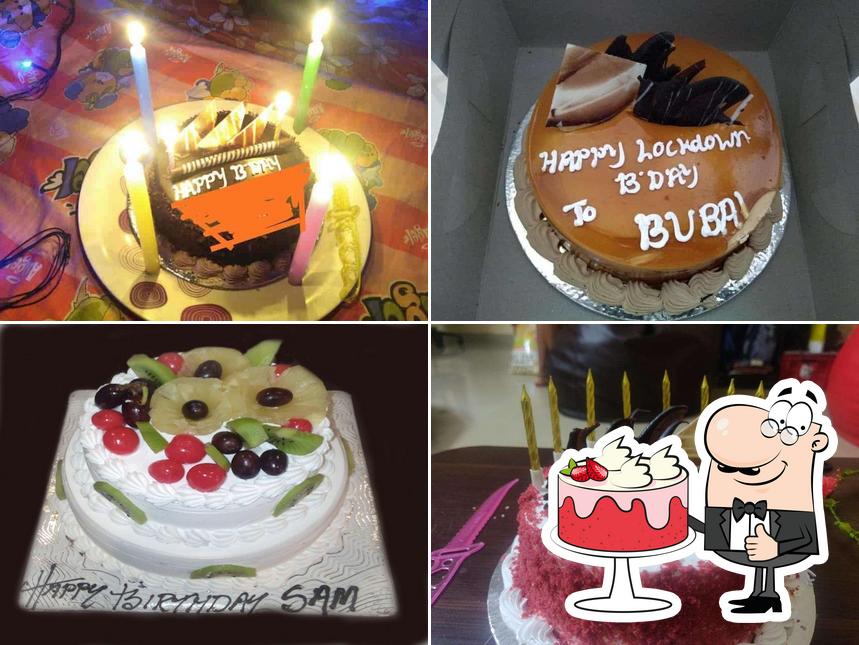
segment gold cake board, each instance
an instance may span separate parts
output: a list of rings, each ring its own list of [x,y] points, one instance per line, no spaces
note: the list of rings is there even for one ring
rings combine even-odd
[[[334,233],[325,225],[315,248],[302,286],[292,286],[285,278],[261,287],[242,290],[211,289],[194,284],[162,268],[156,276],[142,271],[142,254],[137,241],[120,217],[126,209],[126,194],[121,184],[123,165],[119,153],[119,144],[126,131],[143,128],[139,119],[116,132],[97,153],[84,179],[79,198],[78,223],[82,245],[89,263],[102,285],[125,307],[146,320],[317,320],[327,315],[341,302],[340,292],[345,290],[341,274],[341,265]],[[370,249],[371,221],[366,197],[354,172],[347,182],[350,200],[359,210],[357,222],[362,271]],[[315,172],[320,155],[330,149],[329,141],[308,127],[296,139]],[[203,105],[198,101],[190,101],[156,110],[156,122],[167,120],[180,124],[197,114]],[[219,109],[231,110],[237,102],[220,99],[209,99],[217,102]],[[248,109],[263,111],[263,106],[248,104]],[[285,121],[288,131],[292,129],[292,119],[288,116]]]

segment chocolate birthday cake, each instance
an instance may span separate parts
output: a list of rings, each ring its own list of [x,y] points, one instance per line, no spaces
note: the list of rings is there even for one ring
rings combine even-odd
[[[160,255],[165,265],[196,283],[214,288],[237,289],[257,287],[281,278],[288,272],[314,181],[309,162],[292,132],[277,127],[269,107],[255,114],[242,102],[230,111],[218,108],[216,102],[207,102],[197,116],[183,123],[172,156],[161,144],[147,180]]]
[[[559,68],[537,100],[514,171],[516,211],[525,228],[530,245],[553,264],[556,277],[585,291],[591,299],[637,315],[665,312],[674,315],[715,305],[714,295],[730,281],[745,277],[757,252],[769,247],[772,226],[783,217],[780,196],[782,157],[780,134],[772,108],[759,84],[744,66],[713,46],[669,33],[623,36],[585,48],[568,44]]]

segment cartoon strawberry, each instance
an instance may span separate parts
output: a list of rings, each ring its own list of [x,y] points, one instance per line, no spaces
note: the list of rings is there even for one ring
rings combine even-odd
[[[593,459],[587,458],[585,465],[588,477],[596,481],[604,481],[608,475],[608,470],[603,466]]]
[[[570,474],[571,477],[574,481],[581,482],[587,481],[589,478],[588,470],[586,465],[581,465],[583,466],[578,466],[573,469]]]

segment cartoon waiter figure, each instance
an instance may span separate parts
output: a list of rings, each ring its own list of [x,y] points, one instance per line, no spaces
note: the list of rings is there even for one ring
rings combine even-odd
[[[823,415],[826,405],[824,392],[813,382],[788,379],[775,384],[766,400],[740,395],[724,397],[713,402],[702,413],[696,429],[696,447],[702,461],[700,471],[707,484],[704,490],[704,522],[690,516],[690,528],[704,535],[704,556],[721,567],[746,575],[745,589],[722,595],[720,602],[724,619],[735,622],[783,621],[791,616],[790,600],[783,583],[783,577],[826,561],[828,553],[822,502],[822,463],[835,452],[837,439],[828,418]]]

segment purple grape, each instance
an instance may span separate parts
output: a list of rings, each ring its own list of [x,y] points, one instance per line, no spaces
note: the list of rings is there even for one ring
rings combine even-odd
[[[288,462],[287,456],[283,451],[276,449],[271,449],[264,452],[260,455],[261,469],[266,473],[273,476],[281,475],[286,471]]]
[[[235,454],[231,462],[231,469],[234,475],[242,479],[250,479],[256,477],[260,470],[260,459],[257,454],[250,450],[242,450]]]

